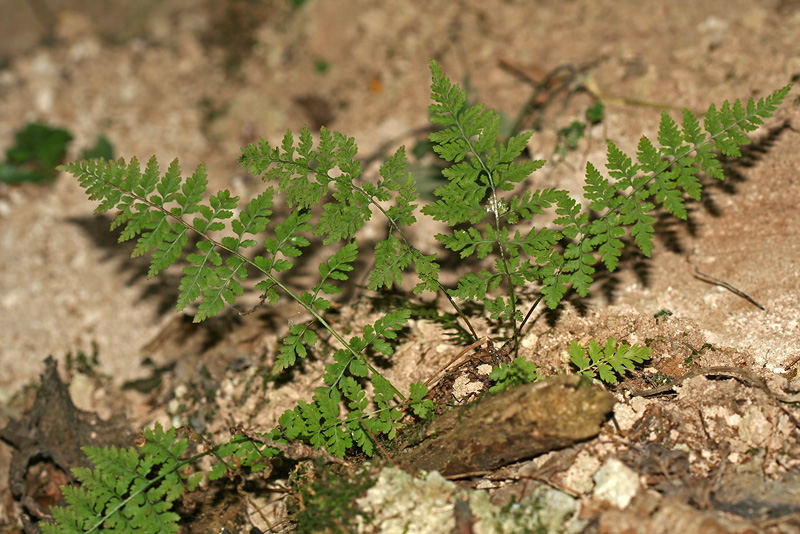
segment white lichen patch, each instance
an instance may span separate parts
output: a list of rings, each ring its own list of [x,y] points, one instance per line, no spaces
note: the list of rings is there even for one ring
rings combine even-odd
[[[594,452],[586,450],[582,450],[577,456],[566,471],[557,473],[552,477],[556,482],[580,494],[590,493],[594,487],[593,475],[602,464]]]
[[[370,521],[359,517],[356,532],[363,534],[373,533],[392,534],[436,534],[455,531],[456,525],[456,502],[467,500],[469,507],[469,517],[460,519],[469,522],[473,534],[510,534],[518,532],[542,530],[551,533],[567,533],[580,531],[581,525],[579,521],[570,521],[577,508],[577,501],[566,494],[547,487],[539,488],[529,497],[509,507],[501,508],[492,504],[486,491],[465,491],[444,478],[437,472],[431,472],[418,479],[400,469],[386,468],[381,472],[375,485],[367,491],[365,496],[357,500],[358,507],[370,516]]]
[[[739,438],[750,445],[758,447],[764,446],[774,430],[772,426],[759,407],[749,405],[738,429]]]
[[[485,384],[479,380],[475,380],[465,373],[459,376],[453,381],[452,392],[454,399],[459,403],[468,398],[485,390]],[[477,376],[488,376],[491,372],[492,366],[488,364],[481,364],[476,369]]]
[[[488,364],[482,364],[477,367],[477,373],[480,375],[489,376],[492,370],[492,365]]]

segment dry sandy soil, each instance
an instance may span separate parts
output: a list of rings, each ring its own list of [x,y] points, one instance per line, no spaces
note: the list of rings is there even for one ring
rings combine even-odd
[[[277,143],[287,128],[324,124],[355,138],[373,176],[381,154],[402,144],[413,146],[427,122],[430,58],[438,59],[452,80],[469,85],[471,97],[515,118],[533,92],[531,81],[564,64],[576,68],[575,87],[588,85],[607,102],[606,118],[563,159],[553,158],[557,131],[579,118],[594,99],[585,91],[558,95],[542,109],[530,147],[532,156],[556,160],[530,178],[531,187],[558,187],[580,194],[586,160],[602,165],[606,137],[632,154],[641,135],[655,136],[659,108],[703,110],[713,103],[768,94],[800,73],[800,4],[791,1],[659,2],[574,0],[565,2],[477,1],[308,2],[296,8],[289,2],[112,2],[104,11],[69,0],[24,3],[0,2],[5,21],[0,78],[0,147],[11,146],[14,132],[31,120],[68,128],[74,135],[70,158],[105,133],[123,158],[157,156],[163,167],[178,156],[186,174],[202,161],[208,164],[211,192],[225,187],[244,198],[255,196],[263,185],[236,165],[239,147],[260,137]],[[59,360],[76,405],[105,419],[126,417],[132,430],[151,423],[192,424],[222,440],[231,421],[268,429],[285,409],[312,394],[325,361],[311,362],[289,385],[260,387],[259,374],[273,363],[281,334],[304,315],[288,306],[240,319],[234,310],[197,327],[173,310],[178,274],[146,280],[147,259],[128,259],[132,245],[119,245],[71,176],[63,175],[51,186],[0,187],[0,427],[29,409],[47,355]],[[618,273],[602,277],[588,300],[565,303],[560,313],[539,316],[525,335],[522,354],[547,374],[566,370],[568,341],[608,338],[651,344],[654,359],[630,381],[639,388],[707,366],[734,366],[756,374],[776,393],[797,393],[800,352],[800,132],[795,88],[774,118],[756,134],[743,159],[726,164],[728,181],[707,186],[704,202],[692,205],[688,222],[663,221],[651,261],[633,254],[625,258]],[[573,460],[543,472],[548,484],[571,491],[582,500],[587,532],[800,532],[800,454],[797,404],[778,402],[752,381],[700,376],[681,384],[678,395],[628,399],[617,389],[616,426],[609,422],[598,437],[571,452]],[[401,388],[428,377],[459,349],[436,325],[414,320],[388,374]],[[592,495],[591,474],[609,457],[619,458],[637,474],[641,488],[632,504],[621,510]],[[529,492],[528,484],[473,479],[461,485],[485,488],[499,504]],[[341,321],[364,320],[370,313],[369,295],[354,287],[339,304]],[[271,504],[267,515],[245,513],[222,526],[247,532],[245,517],[267,532],[265,516],[279,526],[280,504]],[[16,531],[22,509],[13,500],[3,475],[2,532]],[[66,370],[65,354],[96,351],[99,363],[93,375]],[[724,288],[697,278],[695,269],[746,292],[762,309]],[[162,380],[147,394],[122,386],[156,375]],[[421,249],[432,249],[433,222],[417,232]],[[0,473],[9,464],[12,448],[0,443]],[[547,462],[541,459],[515,468],[530,474]],[[480,334],[491,334],[489,322],[475,319]],[[257,301],[249,295],[238,308]]]

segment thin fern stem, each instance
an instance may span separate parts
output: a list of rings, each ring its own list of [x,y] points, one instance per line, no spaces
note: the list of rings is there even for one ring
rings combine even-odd
[[[424,259],[424,256],[420,250],[410,244],[406,236],[400,227],[393,218],[392,219],[382,206],[374,200],[374,196],[369,194],[353,183],[352,187],[362,193],[370,199],[370,203],[376,207],[384,216],[389,222],[394,231],[398,234],[407,250]],[[439,287],[439,291],[446,297],[457,313],[466,324],[475,341],[478,339],[478,335],[470,322],[461,308],[447,291],[438,279],[431,277],[426,278],[433,282]]]
[[[501,227],[499,211],[500,200],[497,195],[494,181],[491,172],[483,158],[481,158],[479,151],[475,148],[471,138],[467,134],[456,112],[453,108],[452,103],[448,103],[447,107],[451,115],[456,119],[455,123],[462,137],[465,141],[469,149],[480,164],[484,174],[485,174],[491,191],[490,210],[494,216],[494,224],[497,236],[502,235],[500,231]],[[506,279],[512,305],[515,310],[517,301],[511,276],[511,269],[506,256],[507,251],[502,243],[499,239],[495,242],[498,246],[501,261],[504,267],[502,274]],[[516,337],[517,328],[516,313],[511,313],[512,333]]]
[[[540,291],[539,295],[527,312],[516,333],[515,337],[518,339],[523,329],[527,323],[532,314],[535,310],[538,305],[544,298],[544,293]]]

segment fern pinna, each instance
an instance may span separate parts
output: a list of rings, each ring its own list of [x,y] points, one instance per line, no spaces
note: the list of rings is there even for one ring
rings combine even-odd
[[[466,92],[451,82],[433,60],[431,121],[441,128],[430,136],[437,154],[451,164],[444,172],[448,182],[435,190],[437,200],[421,208],[421,212],[453,228],[435,239],[462,258],[494,258],[494,264],[460,276],[455,287],[444,288],[439,280],[439,253],[422,253],[407,239],[405,228],[416,223],[417,195],[403,147],[385,161],[374,180],[364,178],[354,139],[322,127],[317,140],[305,127],[297,138],[289,131],[277,147],[263,140],[244,148],[239,163],[272,185],[239,209],[239,199],[224,190],[205,199],[207,182],[203,164],[184,180],[176,159],[162,175],[155,158],[142,169],[137,161],[80,161],[61,167],[76,176],[91,198],[100,201],[97,212],[115,211],[112,228],[121,227],[120,241],[138,238],[133,255],[152,254],[150,277],[182,259],[186,262],[179,288],[178,311],[198,301],[195,322],[214,316],[244,293],[242,282],[255,272],[262,278],[255,285],[264,302],[274,305],[284,297],[299,303],[313,318],[310,323],[292,325],[275,359],[276,372],[291,366],[314,346],[322,329],[340,344],[312,398],[283,414],[271,439],[301,439],[341,457],[358,449],[371,456],[376,435],[392,438],[404,409],[409,406],[418,416],[428,417],[433,409],[424,384],[413,383],[406,397],[378,372],[368,354],[392,355],[392,341],[411,315],[409,309],[394,309],[347,340],[325,318],[333,296],[341,294],[359,255],[369,254],[375,262],[368,274],[368,289],[378,290],[400,284],[409,270],[418,277],[414,293],[443,291],[473,336],[478,337],[457,301],[481,301],[490,315],[508,325],[508,334],[515,336],[539,300],[555,308],[571,285],[581,297],[588,294],[598,259],[611,271],[616,268],[627,234],[648,257],[652,248],[654,212],[659,207],[680,218],[686,218],[685,197],[700,199],[699,172],[721,179],[723,173],[715,152],[737,157],[751,132],[776,110],[791,88],[787,86],[760,100],[709,107],[702,125],[693,114],[685,110],[680,125],[663,112],[656,145],[644,136],[633,159],[609,141],[606,176],[588,163],[584,190],[587,207],[561,189],[521,190],[520,183],[545,163],[520,159],[532,133],[523,133],[499,143],[500,114],[481,105],[467,105]],[[79,530],[92,522],[81,513],[105,513],[103,521],[113,526],[122,494],[134,494],[148,471],[116,453],[95,451],[97,461],[112,459],[111,464],[129,466],[127,476],[99,464],[97,470],[121,478],[118,495],[107,494],[110,481],[102,478],[94,491],[89,474],[81,472],[90,493],[71,497],[71,509],[55,519]],[[647,356],[647,352],[608,341],[604,356],[599,345],[589,347],[589,359],[577,348],[571,349],[572,361],[582,373],[609,379]],[[306,291],[296,292],[280,281],[315,238],[321,238],[329,253],[319,265],[317,283]],[[356,237],[374,213],[384,218],[390,232],[366,252]],[[522,381],[538,379],[535,366],[518,360],[495,371],[496,380]],[[152,513],[165,514],[179,484],[161,491],[163,484],[149,487],[155,501],[165,502]],[[521,287],[538,286],[540,297],[524,317],[517,296]],[[237,438],[222,452],[257,456],[254,443]],[[554,208],[556,228],[534,228],[532,217]],[[277,195],[292,209],[279,224],[271,220]],[[177,464],[163,464],[158,476],[177,471]],[[187,255],[189,231],[200,239]],[[48,532],[80,532],[74,530],[49,528]]]

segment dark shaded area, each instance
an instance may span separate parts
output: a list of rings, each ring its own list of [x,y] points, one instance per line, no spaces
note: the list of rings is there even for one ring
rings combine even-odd
[[[187,534],[203,534],[229,532],[224,527],[239,524],[245,524],[247,520],[247,495],[240,490],[244,489],[244,482],[239,476],[234,480],[225,477],[211,483],[208,488],[186,494],[177,502],[176,511],[183,519],[183,531]],[[246,488],[251,491],[256,490],[264,491],[263,486],[267,479],[262,479],[261,488]]]
[[[14,448],[9,469],[9,485],[14,499],[20,503],[23,511],[22,520],[26,534],[39,533],[37,522],[49,516],[50,507],[54,505],[65,505],[58,486],[75,482],[70,470],[74,467],[92,467],[82,450],[82,446],[104,446],[113,445],[124,447],[132,445],[132,438],[124,417],[107,422],[99,419],[95,414],[79,410],[72,402],[67,385],[59,378],[56,361],[50,357],[45,361],[46,366],[32,409],[21,419],[12,421],[0,431],[0,439]]]
[[[784,133],[788,130],[794,131],[790,121],[786,120],[781,124],[768,129],[759,131],[759,136],[752,140],[751,144],[740,147],[741,157],[718,156],[726,177],[724,181],[716,181],[704,183],[704,188],[715,188],[732,195],[738,192],[737,185],[745,182],[747,178],[740,170],[756,167],[762,162]],[[702,201],[705,207],[713,216],[719,210],[713,204],[713,198],[705,194]]]
[[[701,510],[719,510],[751,520],[764,521],[786,518],[800,513],[800,498],[795,490],[800,486],[797,473],[788,471],[773,479],[765,475],[759,466],[764,453],[756,448],[748,454],[750,460],[736,469],[731,469],[730,459],[725,458],[730,450],[721,451],[723,458],[716,473],[706,477],[699,477],[691,472],[691,463],[688,452],[667,447],[660,441],[647,441],[643,436],[657,428],[679,429],[679,425],[674,423],[661,407],[648,409],[648,416],[635,426],[632,438],[640,443],[622,454],[621,459],[643,477],[648,487],[668,497],[676,498]]]
[[[731,472],[721,479],[710,498],[714,506],[721,510],[751,519],[772,520],[800,514],[800,496],[796,493],[800,485],[800,477],[797,473],[785,472],[778,480],[770,480],[760,472],[748,473],[737,473]]]
[[[118,242],[120,229],[109,231],[112,218],[107,215],[95,215],[91,216],[67,218],[66,222],[78,226],[104,254],[101,261],[119,261],[119,270],[127,275],[125,285],[130,287],[140,283],[147,278],[147,273],[150,266],[150,254],[133,258],[131,255],[136,243],[135,239],[122,243]],[[179,294],[179,286],[181,275],[180,269],[168,269],[159,273],[154,282],[145,286],[142,290],[140,300],[156,299],[158,304],[158,313],[163,314],[174,311]],[[196,243],[196,236],[190,235],[187,247],[194,247]]]
[[[253,47],[256,43],[256,33],[265,21],[272,20],[276,23],[285,19],[288,6],[284,3],[259,0],[224,0],[220,2],[209,2],[205,9],[209,10],[211,19],[215,21],[202,35],[202,40],[205,46],[209,48],[218,47],[225,52],[224,68],[228,74],[239,74],[239,69],[242,63],[250,54]]]

